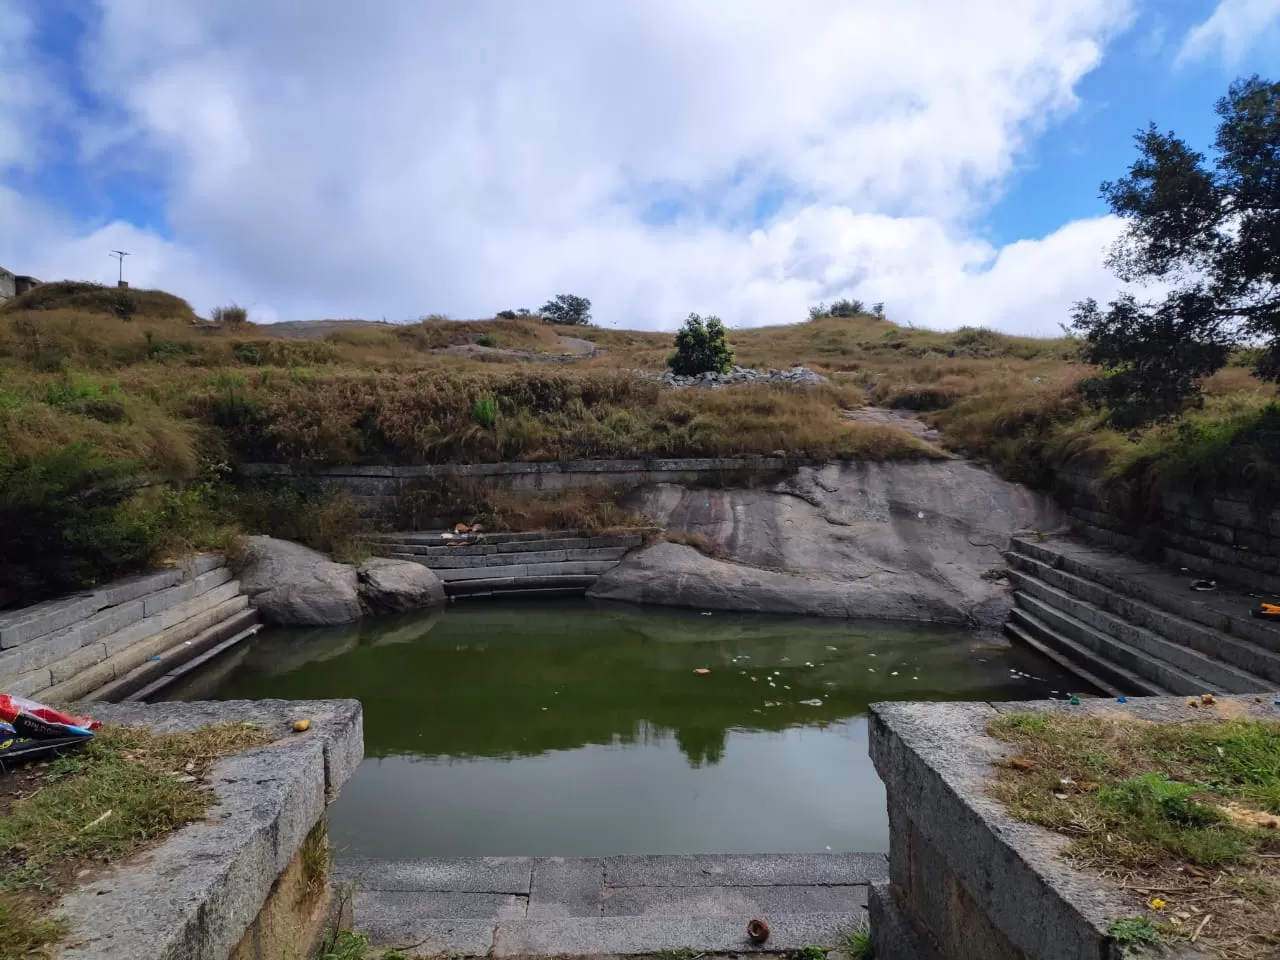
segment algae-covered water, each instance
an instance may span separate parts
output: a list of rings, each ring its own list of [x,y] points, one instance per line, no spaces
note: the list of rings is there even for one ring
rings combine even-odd
[[[1066,694],[1073,683],[1030,652],[978,639],[964,631],[842,621],[599,606],[583,601],[455,605],[443,611],[369,620],[341,628],[268,631],[165,693],[169,699],[357,697],[364,705],[365,760],[330,810],[331,837],[342,853],[379,857],[526,855],[580,856],[637,853],[885,851],[888,837],[883,789],[867,755],[865,711],[868,703],[885,700],[1026,699]]]

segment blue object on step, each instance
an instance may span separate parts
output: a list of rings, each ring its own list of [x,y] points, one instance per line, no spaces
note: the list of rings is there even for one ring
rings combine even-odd
[[[160,662],[162,658],[160,655],[152,655],[149,659],[154,662]]]
[[[1117,702],[1122,703],[1128,703],[1127,696],[1120,695],[1122,696],[1117,697]]]

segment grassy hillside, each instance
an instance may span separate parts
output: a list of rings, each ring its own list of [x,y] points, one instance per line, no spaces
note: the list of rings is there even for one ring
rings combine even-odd
[[[408,325],[330,321],[313,327],[208,323],[184,301],[164,292],[57,283],[35,288],[0,307],[0,528],[17,531],[0,557],[0,581],[18,582],[20,591],[85,582],[160,554],[224,541],[238,529],[299,529],[300,522],[325,545],[340,543],[353,520],[350,508],[297,496],[287,505],[229,485],[230,465],[244,461],[285,461],[321,464],[702,455],[789,452],[814,456],[871,459],[939,456],[939,451],[895,428],[850,422],[841,412],[867,404],[912,408],[942,427],[948,446],[989,460],[1008,476],[1048,487],[1063,465],[1083,457],[1099,469],[1144,483],[1213,482],[1246,471],[1267,483],[1280,456],[1274,389],[1230,368],[1210,381],[1205,408],[1177,422],[1129,435],[1106,428],[1104,414],[1083,407],[1075,386],[1094,371],[1077,363],[1073,340],[1011,337],[975,328],[946,333],[904,328],[879,318],[822,316],[799,324],[729,331],[739,364],[767,369],[803,364],[831,378],[824,387],[744,386],[715,390],[667,390],[636,376],[636,370],[660,371],[671,346],[671,334],[555,326],[529,319],[453,322],[439,317]],[[49,558],[48,570],[18,578],[14,558],[35,552]],[[566,337],[590,340],[597,352],[574,360],[554,359],[581,349]],[[60,531],[57,549],[47,547],[49,528]],[[167,481],[136,488],[139,479]]]

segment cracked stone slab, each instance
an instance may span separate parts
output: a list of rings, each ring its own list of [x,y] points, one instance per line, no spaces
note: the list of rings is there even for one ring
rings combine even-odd
[[[338,882],[351,884],[361,890],[488,893],[501,893],[529,896],[535,859],[527,857],[489,857],[485,858],[449,858],[410,860],[342,859],[335,865]]]
[[[190,731],[212,723],[253,722],[278,737],[273,743],[221,759],[211,771],[209,785],[219,800],[205,818],[177,830],[154,847],[112,867],[64,897],[57,913],[69,923],[61,960],[226,960],[257,916],[275,882],[357,763],[363,749],[361,710],[358,701],[232,701],[217,703],[91,704],[75,707],[106,722],[148,727],[159,732]],[[291,730],[294,720],[311,719],[311,729],[302,735]]]
[[[671,886],[772,886],[824,884],[845,885],[878,882],[888,878],[887,858],[882,854],[849,853],[844,854],[786,855],[699,855],[622,856],[606,859],[606,882],[613,887],[632,886],[656,887]]]
[[[528,915],[529,919],[551,919],[561,917],[597,917],[601,915],[605,875],[605,860],[600,858],[539,858],[534,865]]]
[[[746,917],[610,917],[512,921],[499,924],[494,934],[493,957],[626,955],[655,954],[665,950],[692,950],[698,953],[755,952],[784,952],[812,945],[833,947],[839,944],[841,935],[857,926],[863,914],[784,915],[769,919],[773,933],[764,948],[753,948],[746,935]]]
[[[604,916],[685,916],[694,917],[731,916],[747,918],[754,916],[771,917],[784,914],[852,914],[867,906],[868,884],[845,886],[824,885],[667,887],[606,887],[602,903]]]

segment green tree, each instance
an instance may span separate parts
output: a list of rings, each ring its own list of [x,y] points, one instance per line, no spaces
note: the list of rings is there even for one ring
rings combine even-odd
[[[589,299],[571,294],[561,294],[544,304],[540,310],[541,315],[550,323],[573,325],[589,325],[591,321],[591,303]]]
[[[1143,300],[1131,294],[1121,295],[1104,309],[1092,298],[1074,305],[1073,326],[1085,339],[1084,359],[1103,367],[1104,375],[1085,384],[1087,397],[1110,408],[1115,422],[1130,425],[1175,415],[1199,398],[1202,381],[1226,363],[1233,348],[1246,345],[1259,347],[1253,371],[1263,380],[1280,380],[1280,85],[1254,77],[1234,82],[1215,106],[1219,119],[1212,163],[1172,133],[1162,133],[1153,125],[1136,135],[1140,155],[1124,178],[1102,184],[1101,193],[1113,212],[1127,221],[1127,228],[1112,250],[1107,264],[1123,281],[1159,285],[1168,290],[1161,299]]]
[[[675,352],[668,357],[667,365],[676,375],[693,376],[708,372],[727,372],[732,368],[734,353],[726,338],[725,328],[719,317],[709,316],[705,320],[695,313],[691,313],[675,336]]]

